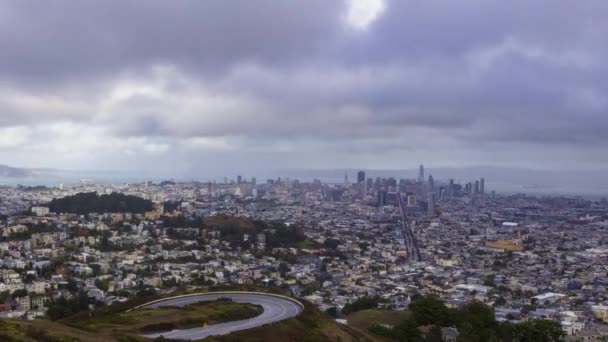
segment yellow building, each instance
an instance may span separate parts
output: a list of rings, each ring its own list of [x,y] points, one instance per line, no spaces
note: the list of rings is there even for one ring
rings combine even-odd
[[[509,250],[512,251],[522,251],[524,250],[524,246],[519,243],[519,241],[506,240],[498,240],[496,241],[486,241],[484,245],[487,247],[491,248],[498,249],[505,251]]]

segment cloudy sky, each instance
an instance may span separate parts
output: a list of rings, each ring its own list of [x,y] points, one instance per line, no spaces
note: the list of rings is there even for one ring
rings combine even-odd
[[[422,163],[438,167],[481,165],[540,168],[608,168],[608,82],[607,61],[608,3],[604,0],[575,2],[555,0],[486,0],[434,1],[420,0],[192,1],[54,1],[7,0],[0,2],[0,164],[71,169],[144,170],[160,174],[188,175],[247,172],[276,168],[408,168]]]

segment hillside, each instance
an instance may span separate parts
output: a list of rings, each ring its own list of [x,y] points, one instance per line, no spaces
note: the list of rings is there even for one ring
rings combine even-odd
[[[40,320],[30,321],[0,320],[0,341],[19,342],[45,341],[56,342],[70,342],[74,341],[89,342],[107,341],[124,342],[143,342],[151,340],[139,336],[139,331],[148,328],[152,325],[162,326],[162,324],[183,324],[196,313],[196,322],[207,319],[212,323],[242,319],[250,315],[255,308],[248,305],[238,305],[234,303],[209,303],[187,310],[166,309],[155,312],[149,310],[124,312],[128,309],[153,299],[181,294],[192,293],[188,291],[180,291],[166,295],[134,300],[99,309],[90,313],[84,312],[60,321]],[[271,325],[238,332],[224,336],[209,337],[206,341],[228,342],[241,341],[245,342],[278,341],[340,341],[344,342],[355,341],[376,341],[370,334],[336,323],[331,317],[317,309],[314,305],[304,302],[305,311],[297,317]],[[255,291],[277,293],[276,289],[244,286],[240,287],[217,287],[209,291],[234,290]]]

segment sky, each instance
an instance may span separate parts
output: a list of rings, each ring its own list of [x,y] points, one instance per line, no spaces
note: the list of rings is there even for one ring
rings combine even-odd
[[[458,167],[478,165],[548,169],[608,169],[608,83],[607,60],[608,2],[602,0],[572,1],[550,0],[434,0],[331,0],[282,1],[274,0],[141,1],[117,0],[91,1],[60,1],[8,0],[0,2],[0,165],[70,169],[125,170],[174,176],[248,172],[287,168],[333,168],[397,169],[416,167],[419,163],[437,167]]]

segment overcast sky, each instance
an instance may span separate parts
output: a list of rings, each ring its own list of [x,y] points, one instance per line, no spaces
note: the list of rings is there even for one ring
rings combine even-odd
[[[421,163],[433,167],[482,165],[541,168],[608,168],[608,83],[607,60],[608,2],[604,0],[568,1],[544,0],[452,0],[268,1],[264,0],[148,1],[52,1],[7,0],[0,2],[0,164],[33,167],[146,170],[165,175],[190,175],[225,172],[233,174],[275,168],[411,168]]]

